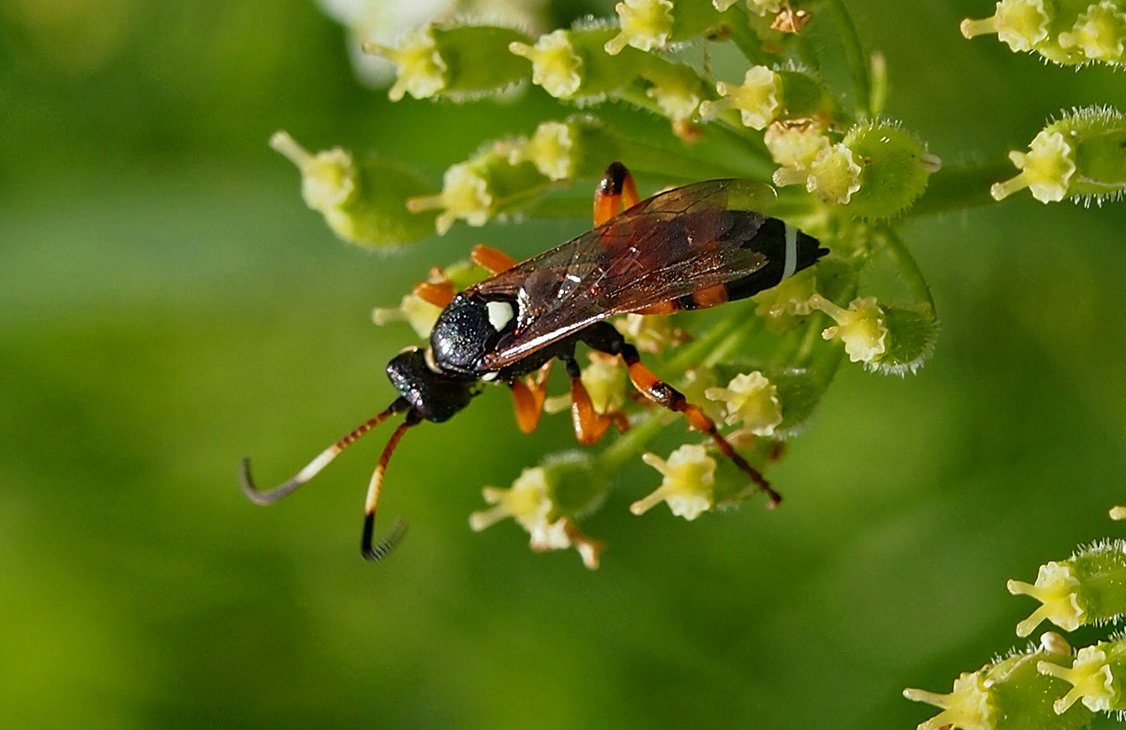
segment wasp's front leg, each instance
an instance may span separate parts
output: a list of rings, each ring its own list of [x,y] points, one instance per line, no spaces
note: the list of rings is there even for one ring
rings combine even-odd
[[[518,426],[523,433],[531,433],[537,426],[543,411],[546,395],[546,385],[553,361],[549,360],[533,374],[526,375],[521,379],[514,380],[510,385],[513,395],[513,402],[516,421]]]

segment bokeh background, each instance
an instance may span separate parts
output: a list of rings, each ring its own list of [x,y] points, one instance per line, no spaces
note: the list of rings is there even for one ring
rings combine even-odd
[[[944,327],[935,357],[917,376],[898,380],[844,366],[810,430],[771,474],[788,501],[773,514],[756,504],[686,523],[661,508],[639,520],[625,508],[656,483],[642,464],[626,471],[587,531],[610,542],[599,572],[587,572],[572,552],[536,556],[511,522],[474,535],[466,525],[484,484],[505,485],[543,454],[571,446],[564,419],[555,418],[529,438],[517,434],[505,392],[492,392],[448,425],[423,427],[404,442],[390,471],[382,514],[408,516],[413,530],[394,558],[376,568],[357,556],[362,494],[383,438],[357,445],[301,494],[268,510],[249,505],[237,487],[237,460],[252,453],[263,483],[285,478],[321,448],[393,398],[381,366],[413,337],[406,327],[375,328],[370,308],[391,305],[430,268],[485,240],[523,257],[584,229],[585,220],[464,227],[393,257],[341,245],[299,198],[297,172],[265,143],[279,127],[316,149],[338,144],[407,158],[434,179],[488,138],[525,132],[560,112],[535,92],[507,105],[391,104],[355,82],[339,29],[308,0],[145,2],[141,0],[8,0],[0,6],[0,726],[7,728],[122,727],[630,728],[634,727],[911,728],[931,713],[899,697],[905,685],[947,691],[954,677],[1018,642],[1012,628],[1035,604],[1006,594],[1006,578],[1033,579],[1038,565],[1099,537],[1123,535],[1105,510],[1126,500],[1125,204],[1095,210],[1035,203],[1025,193],[1001,204],[911,222],[902,230],[933,288]],[[1104,101],[1126,108],[1124,76],[1047,67],[989,40],[962,41],[957,21],[991,13],[991,2],[849,1],[864,40],[887,55],[892,87],[888,108],[950,164],[996,160],[1026,143],[1058,109]],[[562,4],[552,10],[560,22],[588,8]]]

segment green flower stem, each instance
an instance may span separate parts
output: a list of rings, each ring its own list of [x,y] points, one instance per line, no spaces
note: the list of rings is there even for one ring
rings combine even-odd
[[[882,246],[884,251],[895,264],[898,273],[913,295],[917,304],[926,305],[932,314],[935,310],[934,299],[929,287],[916,261],[896,232],[888,226],[880,228],[876,239]]]
[[[846,60],[850,68],[856,99],[856,116],[861,119],[871,118],[873,114],[873,103],[870,73],[870,60],[862,45],[857,29],[843,0],[828,0],[826,7],[833,17],[838,27],[840,38],[843,44]]]
[[[773,66],[778,59],[764,51],[762,42],[751,26],[749,17],[743,4],[741,2],[734,5],[725,12],[730,21],[727,26],[731,33],[731,40],[747,60],[753,65]]]
[[[732,307],[733,311],[715,324],[702,336],[682,348],[672,357],[667,360],[663,368],[666,375],[679,375],[703,360],[714,350],[732,333],[745,324],[748,314],[739,307]]]
[[[650,441],[658,435],[666,424],[662,420],[663,412],[650,411],[637,422],[631,423],[630,429],[621,435],[595,458],[596,468],[605,474],[615,474],[627,464],[636,460]]]
[[[927,189],[917,201],[903,213],[906,218],[997,204],[990,194],[990,186],[997,181],[1012,176],[1012,164],[999,161],[977,166],[945,168],[930,177]]]

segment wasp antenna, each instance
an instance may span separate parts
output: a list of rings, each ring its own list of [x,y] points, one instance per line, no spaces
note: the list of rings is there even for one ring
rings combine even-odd
[[[267,505],[278,501],[308,482],[330,463],[345,449],[373,428],[389,417],[410,407],[405,399],[400,397],[386,409],[354,429],[342,438],[316,456],[290,480],[268,491],[260,491],[255,485],[251,476],[248,457],[242,460],[240,474],[243,491],[250,500],[258,504]]]
[[[378,562],[387,557],[397,546],[406,534],[407,522],[400,517],[396,518],[389,533],[377,543],[373,545],[374,514],[365,516],[363,536],[361,548],[364,559],[373,562]]]
[[[391,457],[399,442],[407,430],[421,422],[422,416],[418,411],[412,408],[398,428],[393,432],[383,451],[371,478],[365,500],[365,518],[361,543],[361,551],[364,558],[370,561],[379,561],[389,553],[401,539],[405,531],[405,521],[397,520],[390,534],[373,547],[374,519],[381,491],[384,474]]]

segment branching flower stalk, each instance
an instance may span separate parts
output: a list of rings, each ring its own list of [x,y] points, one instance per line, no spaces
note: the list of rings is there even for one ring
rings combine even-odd
[[[467,103],[537,86],[560,104],[559,116],[532,129],[499,130],[508,135],[482,142],[473,154],[449,166],[440,182],[410,172],[402,163],[356,156],[340,149],[311,154],[282,132],[274,144],[301,169],[305,199],[345,241],[382,250],[410,244],[457,226],[541,216],[588,217],[591,204],[570,190],[591,190],[609,163],[618,159],[630,167],[645,191],[721,177],[751,178],[777,187],[776,196],[763,211],[815,237],[832,252],[815,266],[752,298],[698,313],[624,317],[613,324],[647,354],[651,367],[713,418],[753,469],[768,471],[785,441],[804,430],[840,367],[857,365],[872,371],[901,375],[914,372],[931,354],[938,329],[934,302],[922,273],[897,232],[899,221],[922,212],[987,204],[985,191],[997,165],[939,173],[941,162],[915,134],[881,115],[888,86],[884,58],[866,49],[843,1],[622,0],[613,18],[591,19],[538,34],[496,23],[443,19],[388,37],[374,33],[362,39],[364,50],[394,63],[396,75],[388,96]],[[486,507],[470,519],[477,530],[510,516],[528,532],[534,550],[577,549],[587,567],[596,567],[602,544],[580,532],[581,519],[602,504],[612,476],[631,463],[645,463],[658,471],[650,484],[630,484],[634,514],[646,514],[661,502],[686,520],[759,494],[740,472],[667,413],[627,397],[628,381],[620,359],[593,357],[582,378],[593,412],[627,430],[607,437],[602,448],[549,456],[522,471],[510,488],[486,488]],[[1066,115],[1019,158],[1020,176],[993,189],[998,200],[1022,187],[1101,202],[1121,194],[1123,172],[1105,159],[1122,137],[1122,114],[1103,108]],[[1092,62],[1111,53],[1118,4],[1105,1],[1051,40],[1061,48],[1079,48]],[[817,52],[804,30],[828,22],[842,46],[851,88],[837,89],[826,83]],[[441,309],[410,292],[396,308],[376,308],[373,318],[380,325],[403,319],[424,339]],[[430,285],[462,288],[487,275],[465,261],[432,272]],[[630,115],[665,119],[667,134],[639,143],[623,120]],[[874,265],[897,273],[897,285],[875,291],[863,274]],[[743,57],[740,63],[716,63],[711,51],[729,44]],[[569,407],[569,393],[547,397],[548,412]],[[943,185],[943,173],[971,184]],[[1051,44],[1039,39],[1028,47],[1042,53]],[[615,106],[615,124],[599,114]]]

